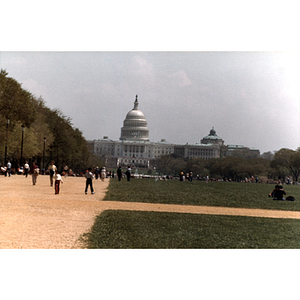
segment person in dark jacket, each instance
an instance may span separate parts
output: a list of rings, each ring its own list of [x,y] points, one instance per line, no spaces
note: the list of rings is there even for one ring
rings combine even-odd
[[[128,181],[130,181],[131,171],[131,169],[129,165],[126,172],[127,180]]]
[[[86,173],[85,172],[86,183],[85,194],[87,194],[88,186],[90,186],[91,192],[93,194],[95,194],[92,183],[93,178],[94,180],[94,174],[93,176],[92,170],[90,167]]]
[[[118,167],[117,172],[118,180],[121,181],[122,175],[122,169],[119,165],[119,169]]]
[[[273,200],[285,200],[285,198],[283,198],[283,195],[286,195],[286,192],[284,191],[282,186],[280,185],[276,185],[274,190],[269,194],[269,197],[273,196]]]

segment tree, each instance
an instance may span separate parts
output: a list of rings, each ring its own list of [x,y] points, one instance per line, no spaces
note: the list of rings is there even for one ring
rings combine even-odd
[[[7,77],[8,73],[1,69],[0,76],[0,113],[3,117],[8,118],[9,116],[12,126],[16,125],[13,123],[18,121],[28,127],[35,121],[36,113],[34,103],[34,98],[31,93],[21,88],[21,84],[19,84],[14,78]]]
[[[1,70],[0,75],[0,139],[6,142],[2,144],[7,146],[0,147],[0,156],[5,157],[4,153],[7,148],[7,157],[11,158],[14,162],[14,167],[18,166],[21,155],[21,144],[22,134],[21,125],[27,126],[24,133],[23,154],[23,158],[29,160],[35,160],[40,167],[44,152],[45,145],[46,162],[46,166],[52,158],[56,160],[56,164],[59,169],[63,169],[63,164],[65,163],[74,170],[80,171],[94,163],[100,164],[101,161],[89,153],[87,143],[79,129],[74,128],[70,118],[63,115],[60,111],[47,108],[44,101],[41,97],[37,99],[29,92],[23,89],[19,83],[14,79],[7,76],[8,74],[5,70]],[[10,120],[9,127],[7,123],[8,116]],[[46,137],[46,143],[44,143],[44,137]]]
[[[156,168],[159,173],[164,175],[167,174],[172,174],[177,160],[170,155],[162,155],[156,159],[155,162]]]
[[[192,171],[194,175],[199,175],[200,177],[204,177],[208,175],[209,174],[209,170],[207,169],[209,165],[209,161],[212,162],[214,161],[212,160],[205,160],[201,158],[195,158],[187,160],[187,171],[191,170]]]
[[[238,171],[237,167],[243,160],[244,159],[233,156],[228,156],[228,157],[221,159],[216,160],[213,165],[210,166],[210,174],[218,177],[219,175],[223,178],[232,179],[236,179]]]
[[[297,182],[300,174],[300,149],[299,147],[296,151],[289,149],[283,148],[276,152],[272,161],[271,164],[272,167],[275,168],[285,167],[292,174],[295,181]]]
[[[273,159],[274,155],[271,151],[267,151],[269,152],[264,152],[261,156],[261,158],[267,159],[271,161]]]

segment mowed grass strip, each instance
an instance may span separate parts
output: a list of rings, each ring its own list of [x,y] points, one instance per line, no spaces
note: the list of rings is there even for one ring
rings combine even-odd
[[[152,212],[123,211],[119,210],[107,210],[97,217],[96,221],[90,232],[85,235],[85,240],[89,249],[249,249],[253,248],[260,249],[300,249],[300,220],[229,216],[201,215],[172,213]]]
[[[204,181],[182,182],[175,180],[168,180],[138,179],[134,179],[129,182],[125,180],[120,181],[112,179],[109,188],[104,200],[109,201],[116,201],[139,202],[172,204],[197,205],[248,208],[300,211],[300,185],[283,185],[288,197],[290,194],[296,198],[296,202],[284,201],[277,201],[267,196],[273,190],[275,185],[271,184],[258,184],[227,182],[213,182],[205,183]]]

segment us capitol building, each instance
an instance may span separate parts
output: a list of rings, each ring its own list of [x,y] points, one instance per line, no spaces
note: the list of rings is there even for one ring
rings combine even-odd
[[[188,159],[197,158],[207,159],[224,157],[230,155],[235,150],[249,150],[255,158],[260,155],[259,150],[255,149],[251,149],[240,145],[224,145],[224,141],[217,135],[213,127],[207,136],[202,139],[200,143],[192,144],[176,144],[170,143],[163,139],[159,142],[150,142],[146,119],[143,113],[139,108],[138,96],[136,96],[133,109],[128,112],[121,128],[121,136],[119,141],[114,141],[105,136],[101,139],[90,141],[88,143],[91,152],[96,155],[105,159],[106,165],[108,167],[126,166],[129,165],[142,168],[153,168],[155,159],[162,155],[174,154]]]

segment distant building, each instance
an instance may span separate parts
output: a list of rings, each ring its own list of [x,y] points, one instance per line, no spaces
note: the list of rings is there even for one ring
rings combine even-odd
[[[88,143],[91,152],[100,157],[104,158],[108,167],[113,167],[130,165],[136,167],[151,168],[154,160],[162,155],[175,154],[184,158],[198,158],[207,159],[225,157],[223,156],[232,155],[234,148],[233,146],[225,146],[222,138],[218,137],[214,128],[211,129],[209,135],[203,138],[200,143],[190,144],[176,144],[170,143],[163,139],[159,142],[150,142],[146,119],[143,113],[139,108],[138,96],[136,96],[133,109],[129,111],[123,123],[120,139],[117,141],[112,140],[105,136],[101,139],[90,141]],[[237,146],[238,149],[248,149],[259,156],[259,150],[255,149],[254,150],[241,146]]]

